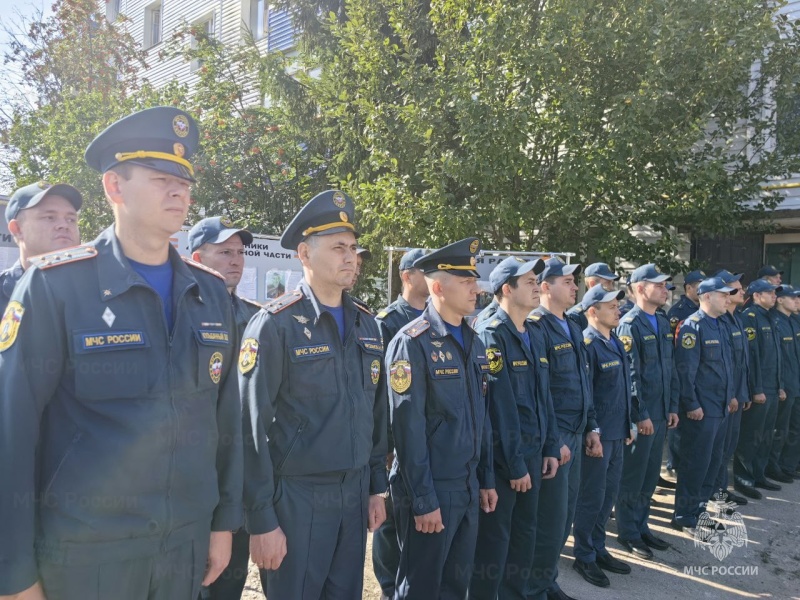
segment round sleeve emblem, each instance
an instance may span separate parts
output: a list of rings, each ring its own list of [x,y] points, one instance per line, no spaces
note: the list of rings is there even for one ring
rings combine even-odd
[[[258,353],[259,345],[258,341],[253,338],[247,338],[243,340],[240,350],[239,357],[239,367],[240,373],[245,374],[252,370],[255,366]]]
[[[694,333],[685,332],[681,338],[681,344],[683,348],[687,349],[691,349],[695,347],[696,341],[696,337]]]
[[[487,358],[489,362],[489,370],[491,374],[495,374],[501,371],[503,367],[503,360],[501,351],[495,347],[491,347],[486,349]]]
[[[405,392],[410,388],[412,377],[411,370],[411,366],[409,362],[405,360],[399,360],[393,362],[390,367],[390,376],[389,376],[391,388],[397,393],[401,394]]]
[[[223,358],[222,354],[219,352],[214,352],[211,357],[209,363],[209,374],[211,379],[213,383],[218,384],[220,381],[222,372]]]
[[[25,310],[22,304],[16,301],[11,301],[7,306],[0,323],[0,352],[4,351],[12,346],[16,340],[21,320]]]
[[[372,361],[370,368],[371,381],[373,385],[377,385],[379,379],[380,371],[380,361],[376,359]]]
[[[632,349],[633,341],[631,336],[626,335],[622,335],[618,337],[623,344],[623,345],[626,352],[630,352]]]
[[[752,341],[755,340],[756,336],[756,332],[755,328],[751,327],[746,327],[745,330],[747,337],[748,341]]]

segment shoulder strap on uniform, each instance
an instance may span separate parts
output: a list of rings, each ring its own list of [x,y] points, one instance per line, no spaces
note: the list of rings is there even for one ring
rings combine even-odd
[[[527,320],[535,322],[539,322],[540,318],[541,320],[541,315],[539,314],[532,314],[534,315],[529,315],[527,318]]]
[[[181,256],[182,260],[188,265],[213,275],[225,281],[225,277],[217,271],[209,267],[184,256]]]
[[[583,339],[584,345],[588,346],[592,343],[593,339],[590,337],[584,337]]]
[[[264,307],[264,305],[252,300],[240,297],[238,298],[243,301],[243,302],[252,306],[256,308],[260,309]]]
[[[358,298],[351,296],[351,299],[357,308],[358,308],[365,312],[371,316],[373,315],[372,311],[366,303],[362,300]]]
[[[303,293],[299,290],[293,290],[295,291],[288,292],[274,300],[263,307],[271,314],[276,314],[291,305],[299,301],[303,298]]]
[[[405,334],[413,338],[415,338],[425,331],[430,328],[430,324],[426,319],[422,319],[412,327],[405,330]]]
[[[32,257],[30,263],[42,270],[48,269],[57,266],[96,257],[97,253],[96,247],[89,245],[82,245]]]
[[[633,316],[626,316],[619,322],[629,324],[633,322],[634,318]]]

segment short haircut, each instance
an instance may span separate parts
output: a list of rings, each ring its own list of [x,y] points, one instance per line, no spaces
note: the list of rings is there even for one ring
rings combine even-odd
[[[512,289],[516,289],[518,287],[518,283],[520,276],[513,276],[506,280],[503,285],[508,284]],[[494,293],[499,299],[504,297],[502,289],[502,284],[499,289]]]

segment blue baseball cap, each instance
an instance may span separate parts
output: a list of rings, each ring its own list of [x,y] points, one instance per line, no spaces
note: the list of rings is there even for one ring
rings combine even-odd
[[[470,237],[453,243],[434,251],[419,258],[412,265],[427,274],[439,271],[443,271],[455,275],[465,277],[480,277],[476,267],[476,256],[480,250],[480,240],[476,237]]]
[[[779,270],[771,265],[765,265],[757,272],[757,277],[760,278],[767,276],[772,276],[781,275],[785,272]]]
[[[244,245],[252,244],[253,236],[248,230],[234,228],[232,222],[228,219],[224,217],[210,217],[201,220],[191,228],[188,235],[189,247],[190,252],[194,252],[203,245],[207,243],[214,244],[222,243],[226,241],[234,235],[239,234]]]
[[[741,279],[743,275],[742,273],[732,273],[727,270],[723,269],[715,273],[713,277],[718,277],[722,279],[726,284],[732,283]]]
[[[619,280],[620,276],[615,274],[606,263],[598,262],[599,263],[594,263],[588,266],[584,272],[584,277],[597,277],[608,280]]]
[[[688,273],[684,276],[684,285],[700,282],[707,278],[707,275],[701,270],[695,270]]]
[[[413,265],[415,261],[426,254],[426,250],[421,248],[415,248],[408,251],[401,257],[399,265],[399,270],[400,272],[414,268]]]
[[[659,272],[654,264],[651,263],[640,266],[633,271],[630,278],[631,283],[644,282],[660,283],[667,281],[672,281],[672,277],[668,275]]]
[[[796,297],[800,296],[800,290],[796,290],[792,285],[783,284],[776,289],[776,297]]]
[[[194,169],[189,159],[197,150],[199,143],[199,132],[196,122],[188,113],[175,107],[161,106],[140,111],[123,118],[109,126],[90,143],[85,152],[85,159],[88,165],[97,171],[105,172],[119,164],[128,162],[175,176],[194,182]]]
[[[577,276],[581,273],[582,269],[581,265],[577,263],[571,264],[566,264],[557,257],[552,257],[544,262],[544,268],[538,275],[538,282],[540,283],[549,277],[556,277],[572,275]]]
[[[779,286],[774,285],[765,280],[761,279],[757,279],[750,283],[747,288],[747,293],[751,295],[755,293],[761,293],[766,292],[773,291],[777,290]]]
[[[288,250],[296,250],[301,242],[313,235],[330,235],[349,231],[358,237],[354,222],[355,207],[351,198],[343,192],[336,190],[327,190],[316,195],[297,213],[282,235],[280,241],[282,247]]]
[[[545,267],[544,261],[538,258],[532,261],[527,261],[522,258],[513,256],[505,259],[498,264],[491,272],[489,279],[492,292],[496,294],[509,279],[513,277],[518,277],[532,271],[537,275],[543,271]]]
[[[698,296],[710,292],[722,292],[730,294],[736,293],[736,290],[727,286],[723,279],[718,277],[713,277],[702,280],[697,289]]]
[[[14,192],[7,205],[5,211],[5,217],[7,222],[15,219],[21,210],[24,210],[35,206],[48,196],[57,195],[65,198],[74,207],[76,211],[80,210],[83,201],[80,193],[77,189],[70,185],[61,183],[52,185],[44,182],[38,182],[21,188]]]
[[[585,310],[596,304],[601,303],[610,302],[614,300],[620,300],[625,297],[625,292],[621,290],[615,291],[606,291],[601,284],[597,284],[588,290],[583,297],[580,304]]]

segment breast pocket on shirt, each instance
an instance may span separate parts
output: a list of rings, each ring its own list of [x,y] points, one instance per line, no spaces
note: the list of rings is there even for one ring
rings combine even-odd
[[[551,346],[550,365],[553,370],[561,374],[576,370],[576,361],[573,344],[570,342],[563,342]]]
[[[641,337],[638,345],[639,349],[640,359],[643,363],[648,364],[658,363],[659,359],[659,342],[655,334],[648,334]]]
[[[148,392],[148,351],[150,344],[148,335],[142,330],[94,331],[95,330],[73,331],[74,371],[74,380],[76,395],[80,398],[90,400],[98,400],[141,397]]]
[[[362,373],[363,387],[368,397],[368,402],[373,396],[378,386],[382,367],[383,347],[381,341],[376,338],[364,339],[366,338],[358,338],[357,342],[360,350],[362,369]]]
[[[333,396],[337,394],[338,386],[333,347],[329,342],[313,344],[302,344],[294,346],[289,346],[290,370],[288,381],[291,394],[310,398]]]

